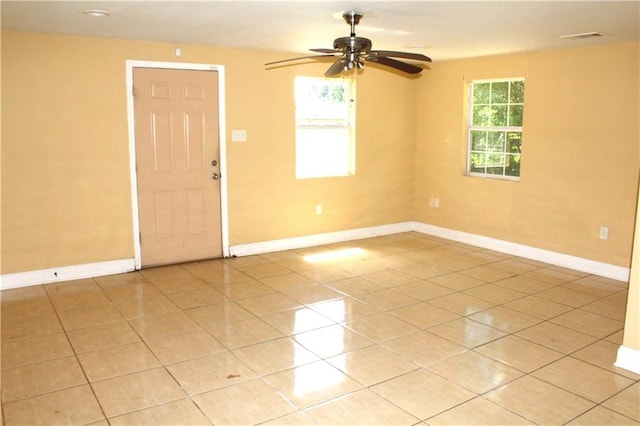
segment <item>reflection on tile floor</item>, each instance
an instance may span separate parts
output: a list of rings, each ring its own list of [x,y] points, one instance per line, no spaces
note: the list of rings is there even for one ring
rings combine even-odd
[[[613,366],[622,335],[628,284],[415,233],[406,233],[332,245],[238,258],[221,259],[147,269],[133,273],[2,291],[2,403],[4,424],[216,424],[315,425],[606,424],[640,424],[640,376]]]

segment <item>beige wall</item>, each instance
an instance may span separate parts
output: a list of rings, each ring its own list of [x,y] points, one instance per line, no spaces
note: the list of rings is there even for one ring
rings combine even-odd
[[[2,274],[133,257],[133,244],[126,105],[125,60],[176,61],[173,44],[8,32],[2,34]],[[357,76],[357,176],[331,179],[296,180],[294,165],[293,77],[297,75],[320,76],[329,64],[286,67],[265,71],[263,63],[283,57],[283,53],[226,49],[203,46],[183,46],[180,61],[225,65],[227,129],[247,129],[248,142],[227,144],[230,235],[231,245],[400,222],[411,219],[413,170],[405,165],[412,162],[415,141],[412,113],[415,102],[414,81],[369,67],[363,77]],[[315,204],[324,205],[324,215],[315,216]]]
[[[630,266],[630,253],[635,215],[639,161],[639,44],[625,44],[616,46],[574,49],[436,63],[426,77],[417,82],[416,144],[415,220],[431,224],[626,267]],[[478,178],[465,176],[466,118],[464,107],[468,80],[522,76],[526,80],[522,170],[520,182]],[[599,240],[600,225],[609,227],[609,240]],[[440,208],[429,208],[429,197],[439,197]]]

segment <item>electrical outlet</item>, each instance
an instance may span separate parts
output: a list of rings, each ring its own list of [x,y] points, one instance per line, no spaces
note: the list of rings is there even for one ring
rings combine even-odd
[[[599,237],[603,240],[607,240],[608,238],[608,231],[609,233],[608,227],[602,226],[600,229]]]

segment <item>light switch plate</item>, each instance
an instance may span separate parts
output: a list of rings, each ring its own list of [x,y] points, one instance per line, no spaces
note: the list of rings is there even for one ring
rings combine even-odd
[[[247,134],[246,130],[232,130],[231,133],[231,138],[232,142],[246,142],[247,140]]]

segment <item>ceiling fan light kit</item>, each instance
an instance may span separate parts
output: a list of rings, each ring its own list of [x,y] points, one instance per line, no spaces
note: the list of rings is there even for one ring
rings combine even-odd
[[[399,58],[425,62],[431,62],[430,58],[422,54],[416,53],[381,50],[372,50],[372,43],[370,39],[356,36],[355,29],[364,14],[354,11],[343,12],[343,18],[350,26],[350,36],[336,38],[333,43],[333,49],[321,48],[314,48],[308,50],[322,54],[294,58],[272,62],[265,64],[267,66],[303,59],[312,58],[338,57],[325,73],[325,77],[338,75],[345,71],[364,68],[364,61],[371,61],[410,74],[419,74],[423,69],[416,65],[398,60],[393,58]]]

